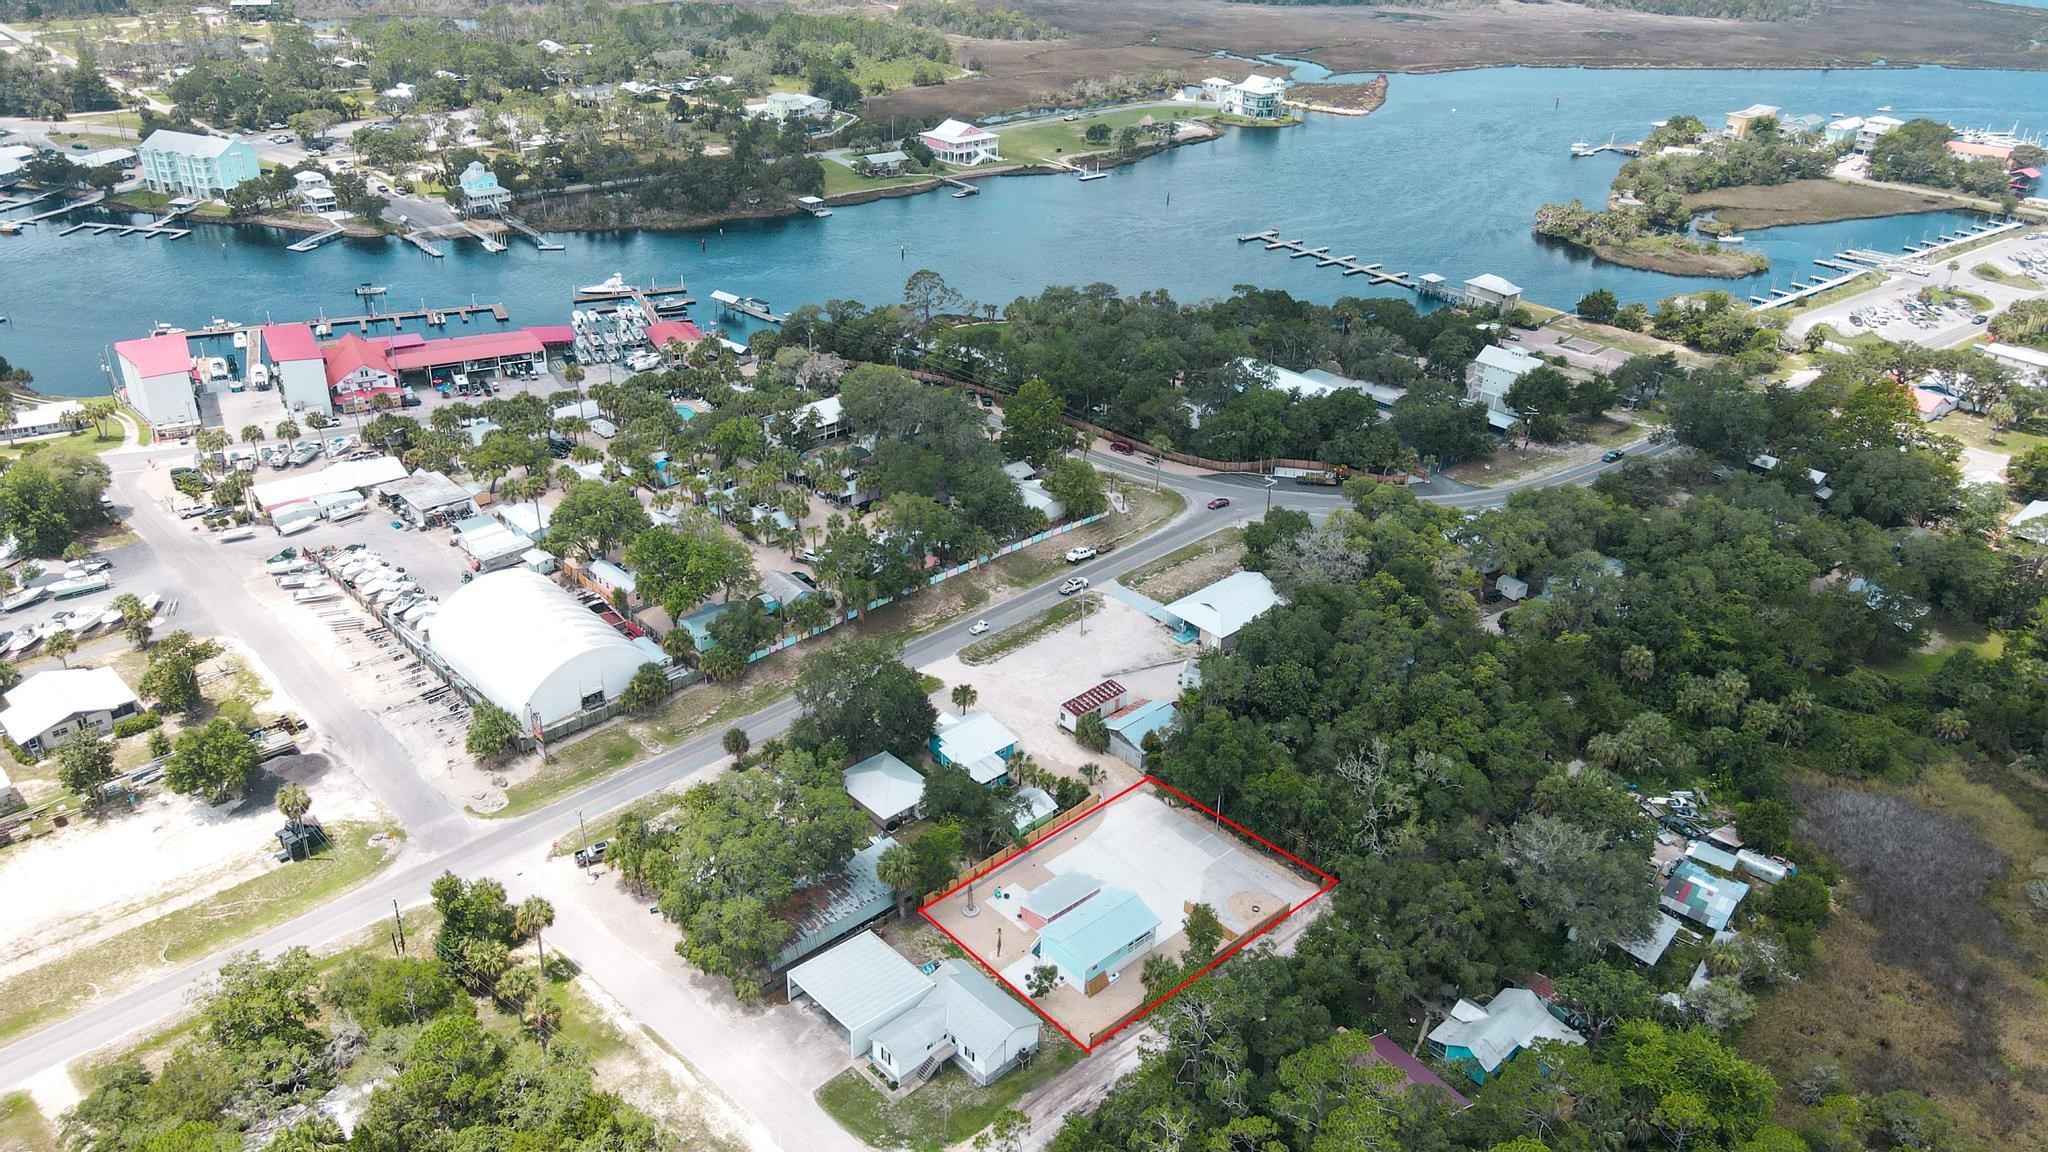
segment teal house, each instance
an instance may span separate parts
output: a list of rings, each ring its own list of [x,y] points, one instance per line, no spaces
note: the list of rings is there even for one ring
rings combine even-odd
[[[1047,922],[1031,952],[1055,967],[1063,981],[1092,997],[1117,979],[1121,969],[1150,951],[1156,944],[1160,920],[1136,893],[1123,888],[1105,887],[1089,898]]]
[[[459,180],[463,213],[471,215],[496,215],[502,213],[511,200],[511,193],[501,185],[495,174],[480,161],[472,161],[461,174]]]

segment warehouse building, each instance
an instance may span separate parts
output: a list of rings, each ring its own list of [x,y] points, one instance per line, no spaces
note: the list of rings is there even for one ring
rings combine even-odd
[[[156,435],[161,436],[196,427],[198,414],[193,384],[191,353],[183,334],[160,334],[117,342],[113,348],[121,379],[121,390],[128,403],[150,423]]]
[[[430,649],[476,692],[518,718],[523,726],[547,728],[583,712],[601,708],[623,692],[647,657],[626,638],[550,580],[522,567],[481,575],[448,598],[432,621],[429,637]]]

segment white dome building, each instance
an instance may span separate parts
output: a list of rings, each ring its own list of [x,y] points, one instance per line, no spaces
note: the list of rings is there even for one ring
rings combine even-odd
[[[428,645],[448,666],[484,696],[530,727],[536,718],[543,727],[616,698],[648,658],[639,648],[549,579],[522,567],[481,575],[446,600],[429,623]]]

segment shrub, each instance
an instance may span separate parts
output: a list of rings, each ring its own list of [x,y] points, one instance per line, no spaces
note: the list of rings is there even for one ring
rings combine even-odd
[[[122,717],[115,721],[113,728],[113,734],[116,739],[126,738],[156,729],[161,725],[162,715],[153,711],[143,711]]]

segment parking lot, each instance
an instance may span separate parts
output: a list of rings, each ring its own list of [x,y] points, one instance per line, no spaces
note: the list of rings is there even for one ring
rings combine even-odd
[[[1873,334],[1889,341],[1913,343],[1938,348],[1951,346],[1983,336],[1986,328],[1976,317],[1993,315],[2016,302],[2048,293],[2048,232],[2034,232],[2005,239],[1946,259],[1936,257],[1933,268],[1918,276],[1902,272],[1890,275],[1880,287],[1795,314],[1786,327],[1789,335],[1797,341],[1816,325],[1826,324],[1844,339]],[[1937,306],[1921,305],[1916,298],[1924,288],[1965,292],[1992,302],[1988,312],[1965,300]],[[1986,278],[1978,274],[1979,267],[1987,267],[2017,284]]]

